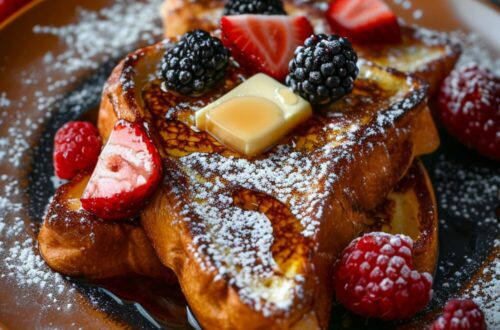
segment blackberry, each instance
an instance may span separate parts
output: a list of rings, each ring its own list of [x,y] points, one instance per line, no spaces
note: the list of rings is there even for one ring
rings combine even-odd
[[[283,4],[281,0],[230,0],[225,4],[224,11],[224,15],[256,14],[273,15],[286,15],[286,12],[284,11]]]
[[[289,64],[289,73],[286,79],[286,83],[292,90],[300,95],[312,104],[325,105],[339,99],[343,96],[351,92],[353,88],[353,83],[359,72],[356,64],[358,57],[351,44],[347,39],[336,35],[317,34],[311,36],[305,40],[304,45],[297,48],[294,57]]]
[[[161,63],[161,74],[165,82],[167,88],[178,92],[185,95],[198,95],[215,86],[223,80],[229,63],[230,52],[222,43],[220,39],[212,36],[207,32],[202,30],[194,30],[183,35],[177,44],[166,52]]]

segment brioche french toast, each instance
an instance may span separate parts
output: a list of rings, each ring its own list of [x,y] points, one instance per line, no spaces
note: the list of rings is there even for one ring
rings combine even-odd
[[[89,178],[88,175],[80,175],[58,189],[50,205],[38,237],[40,252],[51,268],[67,276],[83,277],[94,280],[135,275],[161,279],[170,282],[176,282],[175,277],[170,270],[162,265],[140,225],[131,223],[122,224],[101,222],[97,217],[81,208],[79,198]],[[408,235],[416,241],[415,262],[417,270],[432,272],[435,267],[437,248],[437,220],[436,207],[431,184],[423,166],[419,161],[414,161],[409,170],[385,200],[374,209],[367,212],[366,219],[366,231],[381,231]]]
[[[396,44],[372,44],[368,45],[360,44],[356,45],[356,49],[361,57],[383,66],[395,68],[403,72],[410,72],[425,80],[429,83],[429,94],[434,95],[445,77],[450,73],[461,54],[461,46],[447,39],[442,33],[407,26],[401,27],[402,41]],[[190,30],[199,29],[210,31],[218,29],[218,22],[223,13],[224,1],[220,0],[205,0],[199,1],[177,0],[165,0],[161,8],[161,12],[164,28],[164,35],[168,38],[174,38]],[[325,0],[310,2],[298,0],[285,0],[284,4],[286,12],[290,15],[303,15],[309,18],[314,28],[317,33],[330,33],[331,29],[326,22],[326,10],[330,1]]]
[[[170,280],[169,268],[174,271],[191,308],[204,328],[230,329],[241,328],[326,328],[332,299],[332,271],[337,257],[350,241],[362,233],[378,231],[407,234],[415,239],[415,265],[418,270],[432,272],[437,259],[437,216],[432,187],[423,167],[415,157],[435,150],[439,142],[427,104],[428,84],[414,76],[387,69],[364,60],[359,63],[360,74],[351,93],[331,105],[315,107],[313,116],[261,155],[246,157],[197,127],[197,112],[249,80],[251,74],[232,61],[223,83],[200,96],[186,96],[166,88],[159,73],[161,59],[174,45],[169,40],[131,53],[115,68],[104,89],[98,124],[101,136],[107,141],[118,120],[134,123],[146,130],[162,156],[165,178],[154,197],[141,213],[141,227],[128,222],[106,222],[83,210],[79,204],[72,202],[86,184],[88,177],[78,177],[58,192],[42,227],[39,239],[42,255],[53,268],[65,274],[99,279],[113,276],[142,275]],[[430,84],[435,83],[454,61],[448,48],[439,43],[434,48],[417,38],[415,30],[403,29],[403,44],[375,51],[370,47],[363,57],[387,64],[397,55],[401,60],[394,60],[401,68],[419,73],[420,64],[440,63],[428,71]],[[166,5],[165,17],[175,11],[179,30],[203,27],[212,31],[211,20],[198,19],[221,8],[218,2],[192,2],[178,10],[188,10],[190,19]],[[290,12],[306,11],[318,27],[323,27],[321,5],[298,5],[289,1],[286,10]],[[98,260],[107,260],[111,254],[115,263],[109,264]],[[422,51],[409,52],[416,47]]]
[[[81,208],[80,197],[89,179],[89,175],[80,175],[58,189],[50,205],[38,237],[40,254],[54,270],[69,276],[82,277],[95,280],[128,275],[137,275],[168,280],[175,280],[170,271],[162,265],[154,253],[152,247],[141,226],[134,222],[108,223]]]
[[[89,176],[78,176],[69,183],[60,187],[53,198],[38,238],[40,251],[49,266],[60,273],[68,276],[83,277],[92,280],[101,280],[115,277],[138,276],[163,280],[172,284],[177,281],[174,274],[160,262],[141,226],[130,224],[106,224],[90,213],[81,209],[78,199]],[[432,272],[435,267],[437,256],[437,209],[431,184],[424,167],[420,161],[416,159],[406,174],[381,204],[374,209],[367,212],[365,232],[379,231],[409,235],[415,242],[414,258],[416,270]]]
[[[225,147],[209,135],[192,129],[194,111],[228,91],[241,82],[244,73],[233,66],[223,85],[203,97],[185,97],[161,89],[159,81],[154,79],[160,60],[170,43],[165,42],[133,52],[115,68],[105,87],[99,118],[99,129],[106,139],[116,120],[124,118],[130,121],[146,121],[168,157],[164,157],[165,179],[152,201],[142,212],[141,222],[163,264],[174,270],[190,305],[202,326],[209,328],[290,328],[304,317],[312,318],[318,327],[325,328],[328,321],[331,298],[330,278],[336,255],[357,235],[368,228],[366,213],[381,203],[407,171],[415,156],[431,152],[438,145],[438,136],[426,105],[427,85],[415,77],[364,62],[353,93],[320,112],[268,152],[254,159],[247,159]],[[436,249],[435,230],[430,240]]]

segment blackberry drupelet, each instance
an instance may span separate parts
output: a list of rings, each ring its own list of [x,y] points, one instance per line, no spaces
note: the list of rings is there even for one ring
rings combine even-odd
[[[284,11],[283,4],[281,0],[228,0],[225,6],[224,11],[224,15],[256,14],[271,15],[286,15],[286,12]]]
[[[321,105],[325,105],[337,100],[352,91],[354,82],[359,72],[356,64],[358,57],[351,44],[347,39],[336,35],[317,34],[311,36],[304,42],[304,46],[301,46],[296,49],[295,54],[289,65],[289,73],[286,79],[286,83],[292,90],[300,95],[312,104]]]
[[[178,92],[185,95],[199,95],[211,88],[212,88],[222,81],[229,63],[230,52],[222,43],[220,39],[212,36],[207,32],[202,30],[194,30],[183,35],[177,44],[166,52],[161,63],[161,74],[164,79],[167,88]]]

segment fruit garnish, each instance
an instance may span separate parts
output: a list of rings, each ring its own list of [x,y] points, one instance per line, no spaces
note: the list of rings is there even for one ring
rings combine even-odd
[[[348,309],[359,315],[387,320],[405,319],[409,318],[425,307],[432,297],[432,276],[428,273],[420,273],[413,269],[412,253],[413,247],[412,239],[404,235],[394,235],[378,232],[366,234],[354,240],[342,253],[334,270],[334,286],[337,299]]]
[[[355,43],[363,44],[364,43],[398,43],[401,39],[401,31],[397,17],[385,3],[381,0],[332,0],[326,14],[327,20],[333,32],[349,38]]]
[[[450,299],[444,307],[443,314],[431,326],[430,330],[486,330],[486,325],[484,317],[482,312],[475,302],[469,299],[462,300],[456,299]]]
[[[297,48],[293,59],[289,65],[289,74],[286,79],[286,83],[292,90],[300,95],[312,104],[327,104],[332,102],[351,92],[353,88],[353,84],[358,74],[359,70],[356,65],[358,58],[349,41],[345,38],[334,35],[319,34],[308,37],[303,46]]]
[[[475,62],[458,69],[454,70],[444,81],[439,94],[440,117],[447,130],[461,142],[476,150],[481,154],[500,161],[500,78],[488,70],[478,66]]]
[[[286,12],[284,11],[283,4],[281,0],[228,0],[224,7],[224,15],[256,14],[271,15],[286,15]]]
[[[79,173],[92,170],[96,164],[102,145],[98,129],[92,124],[88,122],[78,121],[73,121],[67,123],[58,130],[55,135],[54,144],[53,161],[56,175],[60,178],[65,179],[71,179]]]
[[[160,156],[154,144],[145,131],[142,125],[137,123],[130,123],[124,120],[119,120],[115,125],[106,144],[103,149],[93,173],[81,197],[82,208],[91,212],[104,219],[122,219],[135,215],[155,191],[162,177],[162,166]]]
[[[302,45],[305,39],[313,33],[313,29],[307,18],[300,16],[292,17],[288,16],[246,15],[238,15],[234,16],[225,16],[221,18],[222,41],[231,51],[233,56],[240,64],[253,72],[262,72],[267,74],[279,81],[284,81],[288,71],[288,65],[293,56],[295,50],[297,46]]]
[[[214,87],[223,80],[229,63],[230,52],[222,43],[220,39],[212,36],[207,32],[202,30],[196,30],[184,34],[173,48],[167,50],[161,64],[161,73],[167,88],[178,92],[185,95],[198,95]]]

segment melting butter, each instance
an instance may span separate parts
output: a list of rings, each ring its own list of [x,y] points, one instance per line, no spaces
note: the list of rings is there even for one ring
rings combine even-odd
[[[196,113],[196,127],[206,131],[226,146],[248,156],[255,156],[270,148],[299,124],[309,118],[313,114],[309,103],[292,92],[285,86],[265,74],[257,74],[246,81],[222,97]]]

